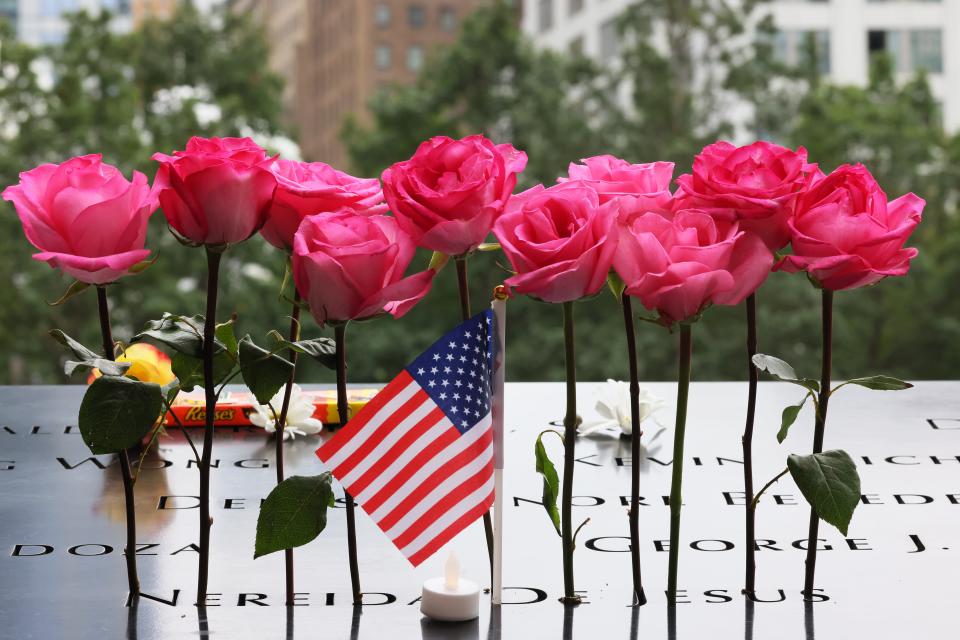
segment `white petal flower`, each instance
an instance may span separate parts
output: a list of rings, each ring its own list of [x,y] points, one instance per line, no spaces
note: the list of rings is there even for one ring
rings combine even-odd
[[[315,409],[313,402],[296,383],[291,388],[291,394],[284,431],[284,440],[289,440],[298,436],[315,435],[321,431],[323,427],[322,422],[312,417]],[[281,388],[271,400],[269,405],[255,405],[255,413],[250,415],[250,420],[253,425],[263,428],[268,434],[274,434],[277,417],[270,407],[271,405],[279,412],[282,408],[283,397],[285,388]]]
[[[627,382],[608,379],[606,384],[601,387],[597,394],[596,411],[601,416],[601,420],[583,423],[578,430],[581,435],[586,435],[609,429],[616,429],[626,435],[632,434],[632,423],[630,405],[630,390]],[[657,411],[665,405],[662,399],[655,395],[646,388],[641,386],[639,390],[639,417],[641,425]]]

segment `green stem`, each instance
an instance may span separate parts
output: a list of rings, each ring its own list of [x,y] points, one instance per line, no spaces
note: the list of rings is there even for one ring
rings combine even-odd
[[[122,450],[118,454],[125,500],[126,528],[126,540],[125,557],[128,581],[128,587],[131,598],[135,599],[139,597],[140,591],[136,555],[136,518],[134,494],[134,480],[131,473],[130,458],[128,450]],[[104,357],[109,360],[114,360],[114,344],[109,314],[108,301],[105,286],[97,286],[98,306]]]
[[[642,607],[647,601],[642,584],[640,554],[639,528],[640,452],[641,426],[640,418],[638,368],[635,328],[633,317],[631,297],[625,293],[622,296],[622,305],[627,344],[629,371],[630,379],[629,383],[631,415],[631,454],[632,458],[631,475],[631,498],[629,512],[631,563],[635,604]]]
[[[745,427],[742,438],[742,446],[744,461],[744,473],[745,513],[745,593],[752,595],[755,591],[756,562],[755,557],[755,509],[750,506],[754,500],[753,463],[752,448],[758,380],[758,371],[752,360],[757,351],[756,295],[752,294],[746,299],[747,329],[748,400]]]
[[[670,497],[670,534],[667,597],[670,603],[675,602],[677,587],[677,575],[680,541],[680,521],[682,502],[682,484],[684,439],[691,370],[692,348],[691,325],[681,325],[678,374],[678,390],[672,464],[672,477]]]
[[[206,601],[208,580],[211,520],[210,513],[210,471],[214,433],[214,426],[217,395],[214,383],[213,362],[215,339],[219,269],[222,253],[206,248],[208,274],[206,293],[206,308],[203,341],[203,367],[205,398],[205,423],[202,455],[199,467],[200,479],[199,534],[199,558],[197,604],[202,606]]]
[[[461,318],[464,322],[472,316],[468,280],[467,255],[455,257],[461,314]],[[483,523],[492,581],[493,567],[493,527],[492,520],[489,510],[482,515]]]
[[[284,479],[284,452],[283,448],[284,434],[293,386],[295,381],[298,352],[291,348],[288,357],[293,366],[286,384],[280,412],[276,422],[276,431],[275,452],[277,484],[279,485]],[[288,608],[294,606],[294,563],[293,548],[284,549],[285,575],[285,603]],[[295,342],[299,339],[300,293],[294,287],[294,298],[292,306],[289,342]]]
[[[335,325],[335,342],[337,361],[336,377],[338,414],[341,428],[346,425],[349,419],[349,403],[347,394],[346,371],[346,342],[345,337],[346,323]],[[348,554],[353,602],[354,606],[362,604],[362,596],[360,584],[357,551],[355,510],[355,504],[351,495],[345,489],[345,496],[348,542]]]
[[[818,411],[816,412],[813,453],[820,453],[823,449],[824,436],[831,382],[832,358],[832,337],[833,291],[826,289],[822,289],[822,349],[821,374]],[[815,510],[811,507],[808,532],[807,549],[805,564],[804,596],[808,601],[812,598],[814,585],[816,563],[819,520]]]
[[[564,420],[564,470],[562,482],[561,530],[563,550],[564,602],[575,603],[580,600],[575,591],[573,557],[574,547],[572,521],[572,502],[577,414],[576,407],[576,376],[573,302],[564,302],[563,306],[566,383],[566,414]]]
[[[747,507],[749,511],[754,512],[759,501],[759,500],[766,491],[781,478],[789,472],[789,468],[785,468],[765,484],[755,496],[747,502]],[[753,594],[752,590],[748,593]]]

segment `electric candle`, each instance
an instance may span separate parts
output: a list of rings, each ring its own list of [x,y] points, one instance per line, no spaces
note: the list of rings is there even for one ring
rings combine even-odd
[[[444,577],[427,579],[424,583],[421,600],[421,612],[430,618],[439,621],[467,621],[479,617],[479,584],[460,577],[460,566],[457,557],[451,552],[445,564]]]

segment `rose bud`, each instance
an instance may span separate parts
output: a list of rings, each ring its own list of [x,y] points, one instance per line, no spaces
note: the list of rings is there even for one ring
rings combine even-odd
[[[153,187],[171,228],[183,239],[196,245],[218,245],[238,243],[248,238],[263,226],[276,186],[276,179],[266,166],[266,152],[249,138],[208,138],[192,137],[184,151],[175,151],[173,156],[156,153],[152,158],[161,163]]]
[[[597,293],[605,284],[617,243],[617,234],[611,232],[616,218],[615,201],[601,207],[596,191],[579,181],[569,181],[547,188],[539,185],[511,198],[506,211],[497,221],[494,232],[516,274],[506,280],[505,284],[517,293],[527,294],[551,303],[568,302]]]
[[[384,194],[391,210],[403,230],[413,237],[418,246],[453,256],[469,253],[486,239],[496,219],[502,212],[516,184],[517,174],[526,166],[527,155],[508,144],[495,145],[482,135],[473,135],[460,140],[437,136],[422,143],[412,158],[396,164],[385,170],[382,176]]]
[[[875,283],[885,277],[905,275],[919,250],[903,246],[921,219],[925,201],[911,192],[890,202],[869,171],[862,165],[842,165],[827,176],[820,174],[811,177],[797,201],[795,214],[789,224],[793,254],[785,257],[775,268],[791,272],[805,270],[818,285],[829,290],[851,289]]]
[[[97,285],[109,283],[129,273],[130,268],[148,257],[150,251],[144,247],[148,220],[157,207],[146,178],[142,173],[135,172],[129,182],[117,168],[103,162],[100,153],[72,158],[60,164],[45,164],[21,174],[19,184],[6,187],[2,197],[14,204],[27,239],[41,252],[33,255],[34,259],[45,262],[82,282]]]

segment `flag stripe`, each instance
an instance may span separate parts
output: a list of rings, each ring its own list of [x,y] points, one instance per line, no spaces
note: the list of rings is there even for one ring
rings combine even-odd
[[[456,441],[459,434],[449,421],[441,412],[441,418],[426,431],[419,435],[416,441],[412,444],[398,457],[379,460],[368,473],[376,475],[370,482],[358,490],[356,482],[351,489],[357,500],[365,504],[365,509],[371,513],[394,495],[397,487],[419,468],[428,463],[436,454]]]
[[[391,501],[389,505],[380,500],[374,500],[375,506],[368,502],[365,507],[367,511],[375,521],[380,521],[392,510],[444,464],[449,457],[454,457],[487,437],[489,432],[489,419],[485,419],[466,433],[460,436],[448,447],[444,448],[444,456],[438,456],[432,457],[422,465],[410,467],[388,484]]]
[[[494,495],[492,491],[483,501],[459,518],[418,551],[408,556],[408,561],[415,567],[419,566],[425,559],[429,557],[469,525],[489,510],[494,501]]]
[[[406,371],[403,371],[389,383],[367,403],[361,411],[338,430],[337,435],[341,436],[332,438],[318,449],[316,453],[326,463],[342,448],[353,441],[353,437],[369,420],[375,414],[404,387],[413,381]]]
[[[337,473],[344,485],[351,485],[361,477],[397,443],[410,429],[414,428],[436,410],[443,414],[428,398],[421,396],[422,392],[418,392],[409,400],[379,428],[357,452],[341,465],[336,467]]]
[[[410,514],[417,512],[418,504],[432,496],[434,491],[439,489],[445,480],[458,473],[458,478],[469,477],[462,474],[462,470],[476,460],[484,456],[491,445],[488,438],[480,438],[466,448],[458,447],[459,451],[454,454],[448,451],[443,451],[435,457],[431,466],[435,470],[415,484],[411,483],[401,491],[394,492],[390,504],[392,508],[380,518],[374,516],[374,520],[390,535],[394,533],[399,534],[403,530],[393,531],[396,524]],[[384,509],[376,512],[380,513],[388,510]],[[439,498],[445,494],[440,493]]]
[[[484,507],[479,513],[484,513],[492,502],[492,493],[494,484],[492,474],[492,463],[490,464],[491,474],[486,482],[458,503],[430,526],[429,528],[408,544],[401,547],[401,552],[409,558],[422,550],[428,544],[430,540],[450,527],[459,524],[461,517],[473,511],[478,503]],[[475,515],[470,521],[476,518]]]
[[[370,466],[358,479],[350,484],[350,490],[359,502],[372,497],[389,478],[398,473],[425,448],[438,439],[441,435],[452,427],[440,408],[434,406],[431,411],[418,422],[409,428],[386,453],[374,457]]]
[[[418,390],[415,382],[404,388],[379,412],[387,414],[382,418],[375,416],[377,423],[368,423],[364,428],[364,433],[357,438],[359,444],[352,451],[340,450],[338,463],[336,458],[330,461],[331,469],[336,469],[338,477],[342,478],[356,466],[364,461],[372,450],[389,434],[391,429],[406,418],[413,412],[421,408],[429,401],[422,390]]]
[[[428,495],[386,532],[399,547],[403,547],[427,528],[450,508],[482,484],[485,478],[491,474],[485,472],[487,466],[492,464],[492,448],[488,448],[483,454],[452,474],[430,491]]]

